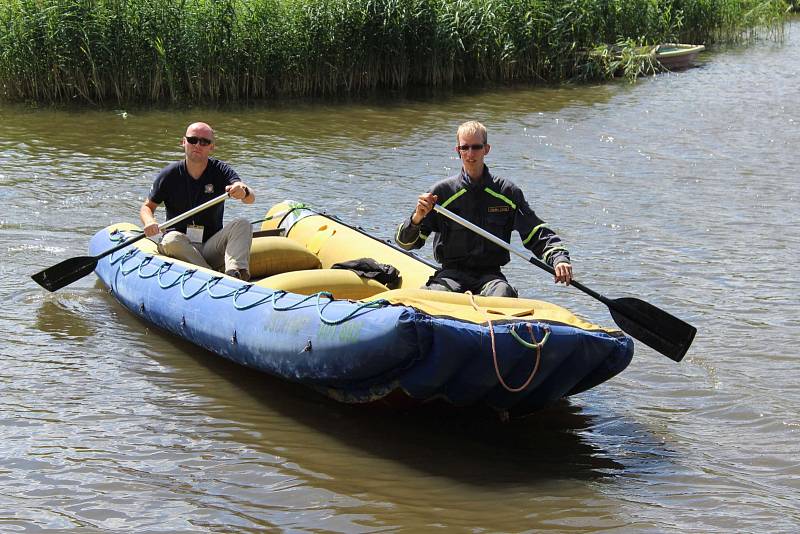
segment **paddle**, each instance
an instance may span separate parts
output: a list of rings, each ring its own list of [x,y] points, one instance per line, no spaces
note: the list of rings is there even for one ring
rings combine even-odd
[[[609,299],[574,280],[570,284],[608,306],[612,317],[622,330],[678,363],[682,360],[689,348],[696,334],[696,328],[676,317],[642,300],[630,297],[615,299]],[[494,243],[552,274],[555,274],[554,268],[533,256],[527,251],[519,250],[503,240],[444,208],[436,204],[433,209]]]
[[[142,233],[123,242],[95,256],[88,256],[74,257],[32,275],[32,279],[48,291],[53,292],[80,279],[94,271],[99,260],[144,238],[146,234]],[[229,195],[225,193],[159,225],[160,229],[166,229],[225,200]]]

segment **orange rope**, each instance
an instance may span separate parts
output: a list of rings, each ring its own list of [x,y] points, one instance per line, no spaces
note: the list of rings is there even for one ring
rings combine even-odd
[[[500,371],[497,356],[494,332],[492,321],[488,314],[477,305],[471,292],[467,291],[472,305],[475,310],[483,314],[488,324],[489,328],[494,366],[497,378],[501,385],[508,391],[512,393],[520,392],[529,386],[536,374],[540,365],[541,355],[541,349],[545,339],[543,338],[542,342],[537,342],[530,323],[525,323],[528,329],[536,349],[536,361],[534,367],[526,381],[521,386],[514,388],[508,385],[505,381]]]

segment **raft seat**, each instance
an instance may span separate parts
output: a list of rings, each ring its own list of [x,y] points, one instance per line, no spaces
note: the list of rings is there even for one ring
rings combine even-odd
[[[362,279],[357,273],[344,269],[322,269],[320,259],[301,244],[289,238],[275,235],[254,237],[251,248],[250,269],[252,279],[256,285],[299,294],[310,295],[323,291],[330,292],[335,298],[357,300],[370,297],[388,290],[386,286],[371,279]]]
[[[319,258],[299,243],[289,238],[280,236],[260,236],[252,239],[249,269],[252,278],[261,278],[293,271],[314,269],[318,269],[322,266]]]
[[[337,299],[343,299],[358,300],[370,297],[389,290],[386,286],[372,279],[362,278],[354,272],[344,269],[310,269],[308,270],[300,270],[272,275],[257,281],[254,285],[305,295],[312,295],[319,292],[329,292]]]

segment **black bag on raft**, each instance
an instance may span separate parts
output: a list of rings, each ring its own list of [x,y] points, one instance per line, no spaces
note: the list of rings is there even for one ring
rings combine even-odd
[[[334,264],[330,268],[337,269],[345,269],[353,271],[362,277],[376,280],[391,289],[395,288],[399,285],[400,275],[399,270],[390,265],[380,263],[371,258],[360,258],[358,259]]]

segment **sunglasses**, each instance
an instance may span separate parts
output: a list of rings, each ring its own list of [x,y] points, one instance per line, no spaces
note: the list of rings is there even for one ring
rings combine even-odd
[[[188,143],[192,145],[198,144],[198,143],[202,146],[207,146],[213,144],[213,140],[208,139],[203,137],[191,136],[184,137]]]
[[[456,147],[459,151],[464,152],[466,152],[470,150],[477,151],[482,150],[485,146],[485,144],[463,144],[465,145],[460,145]]]

